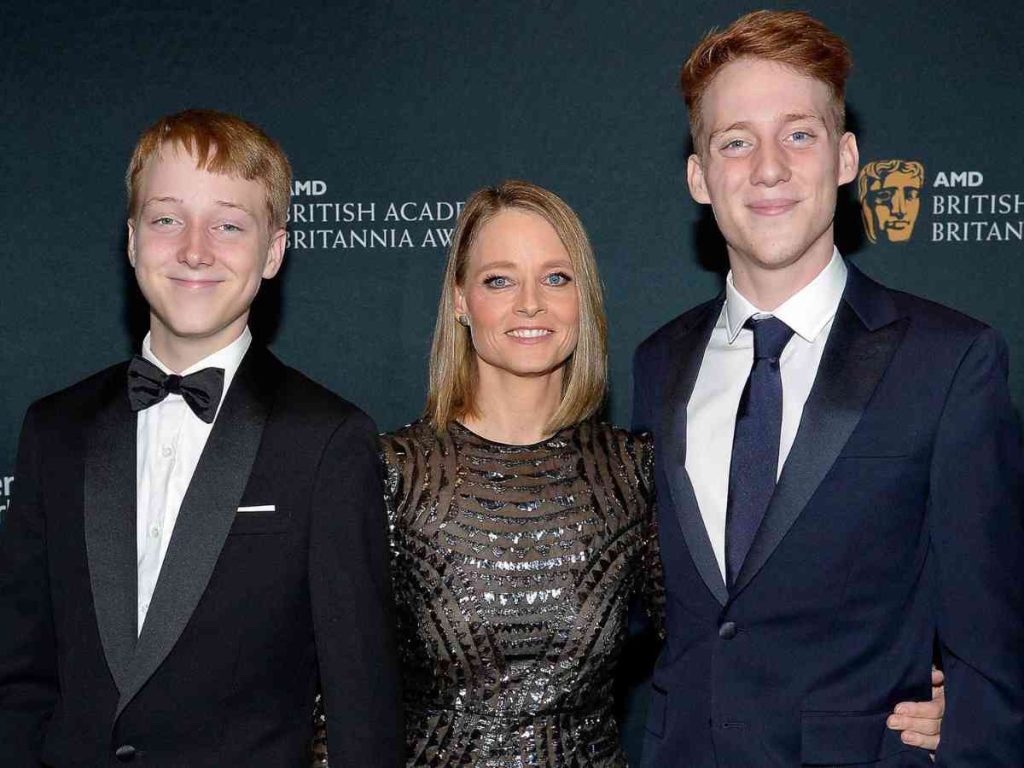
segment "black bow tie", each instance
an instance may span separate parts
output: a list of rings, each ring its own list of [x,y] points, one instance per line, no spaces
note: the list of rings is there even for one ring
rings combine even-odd
[[[158,367],[136,354],[128,367],[128,396],[132,410],[138,412],[160,402],[170,394],[180,394],[196,416],[208,424],[213,422],[220,402],[224,384],[224,370],[220,368],[206,368],[185,376],[166,374]]]

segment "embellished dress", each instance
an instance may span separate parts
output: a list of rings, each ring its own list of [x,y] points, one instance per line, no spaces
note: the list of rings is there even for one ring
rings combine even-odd
[[[653,504],[653,459],[649,438],[588,420],[533,445],[507,445],[484,439],[455,422],[440,436],[426,423],[418,422],[382,438],[389,513],[391,554],[406,711],[408,766],[473,766],[479,768],[618,768],[626,765],[612,705],[616,666],[626,638],[628,606],[635,595],[644,597],[659,633],[663,608],[663,591]]]

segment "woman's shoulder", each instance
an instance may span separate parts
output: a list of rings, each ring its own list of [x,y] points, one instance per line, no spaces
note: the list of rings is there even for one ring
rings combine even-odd
[[[437,437],[430,425],[419,419],[398,429],[379,435],[379,457],[384,471],[386,496],[392,500],[398,500],[415,482],[414,478],[422,476],[421,467],[429,461],[430,445]]]
[[[598,420],[589,420],[581,423],[577,428],[583,439],[596,439],[610,445],[615,445],[632,452],[638,452],[649,453],[653,447],[653,439],[650,433],[644,432],[639,433]]]
[[[379,434],[382,443],[390,443],[399,444],[414,441],[418,442],[423,440],[434,433],[434,429],[423,419],[418,419],[395,430]]]
[[[390,455],[405,457],[417,455],[433,446],[438,440],[438,435],[431,425],[423,419],[419,419],[395,430],[380,434],[379,439],[383,456],[386,460]]]
[[[439,455],[445,455],[451,452],[453,440],[450,429],[439,431],[426,419],[419,419],[393,431],[381,434],[379,438],[382,459],[388,464],[396,464],[417,463],[422,460],[428,460]]]
[[[603,454],[612,465],[646,492],[653,487],[654,462],[653,457],[653,439],[649,433],[638,433],[603,422],[593,420],[579,425],[581,445],[593,444],[595,456]]]

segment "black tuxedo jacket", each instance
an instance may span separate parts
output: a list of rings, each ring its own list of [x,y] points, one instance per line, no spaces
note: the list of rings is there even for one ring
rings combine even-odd
[[[686,313],[655,333],[639,348],[635,363],[635,426],[655,432],[661,546],[667,589],[667,641],[655,670],[644,752],[646,766],[687,768],[820,765],[932,766],[927,753],[905,746],[884,722],[897,701],[928,698],[933,640],[938,637],[947,677],[947,708],[937,766],[1024,766],[1024,464],[1019,427],[1008,395],[1006,347],[992,329],[941,306],[879,286],[853,267],[790,453],[761,526],[731,592],[725,588],[685,467],[687,404],[712,330],[723,306],[721,297]]]
[[[126,364],[117,365],[35,404],[28,410],[20,442],[14,496],[0,540],[0,761],[7,768],[121,765],[126,763],[183,768],[308,766],[315,692],[323,686],[332,756],[340,765],[393,766],[402,764],[403,737],[381,484],[374,425],[362,412],[254,346],[248,351],[228,391],[180,511],[141,635],[137,637],[136,483],[136,419],[126,399]],[[241,506],[275,506],[272,512],[237,511]]]

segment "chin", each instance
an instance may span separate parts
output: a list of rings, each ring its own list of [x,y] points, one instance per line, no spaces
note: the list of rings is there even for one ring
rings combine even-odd
[[[764,268],[769,269],[781,269],[792,265],[800,261],[807,253],[813,249],[819,238],[809,237],[798,241],[789,240],[770,243],[768,247],[760,247],[753,250],[753,261]]]
[[[491,361],[490,366],[513,376],[525,378],[538,378],[554,374],[564,367],[566,361],[550,360],[543,361],[537,360],[525,360],[520,358],[513,360],[507,359],[500,361]]]
[[[560,364],[521,364],[519,365],[509,365],[504,369],[514,375],[529,378],[541,377],[555,373],[560,368]]]
[[[161,324],[175,337],[185,339],[200,339],[214,336],[221,332],[230,325],[232,321],[225,321],[220,318],[197,318],[194,313],[186,317],[165,317],[160,319]]]
[[[755,253],[751,261],[758,267],[765,270],[774,270],[784,268],[798,261],[801,252],[795,248],[785,248],[783,249],[775,249],[770,252],[762,253]]]
[[[193,326],[172,327],[171,331],[174,336],[181,339],[199,340],[214,337],[225,329],[222,327],[198,326],[192,325]]]

